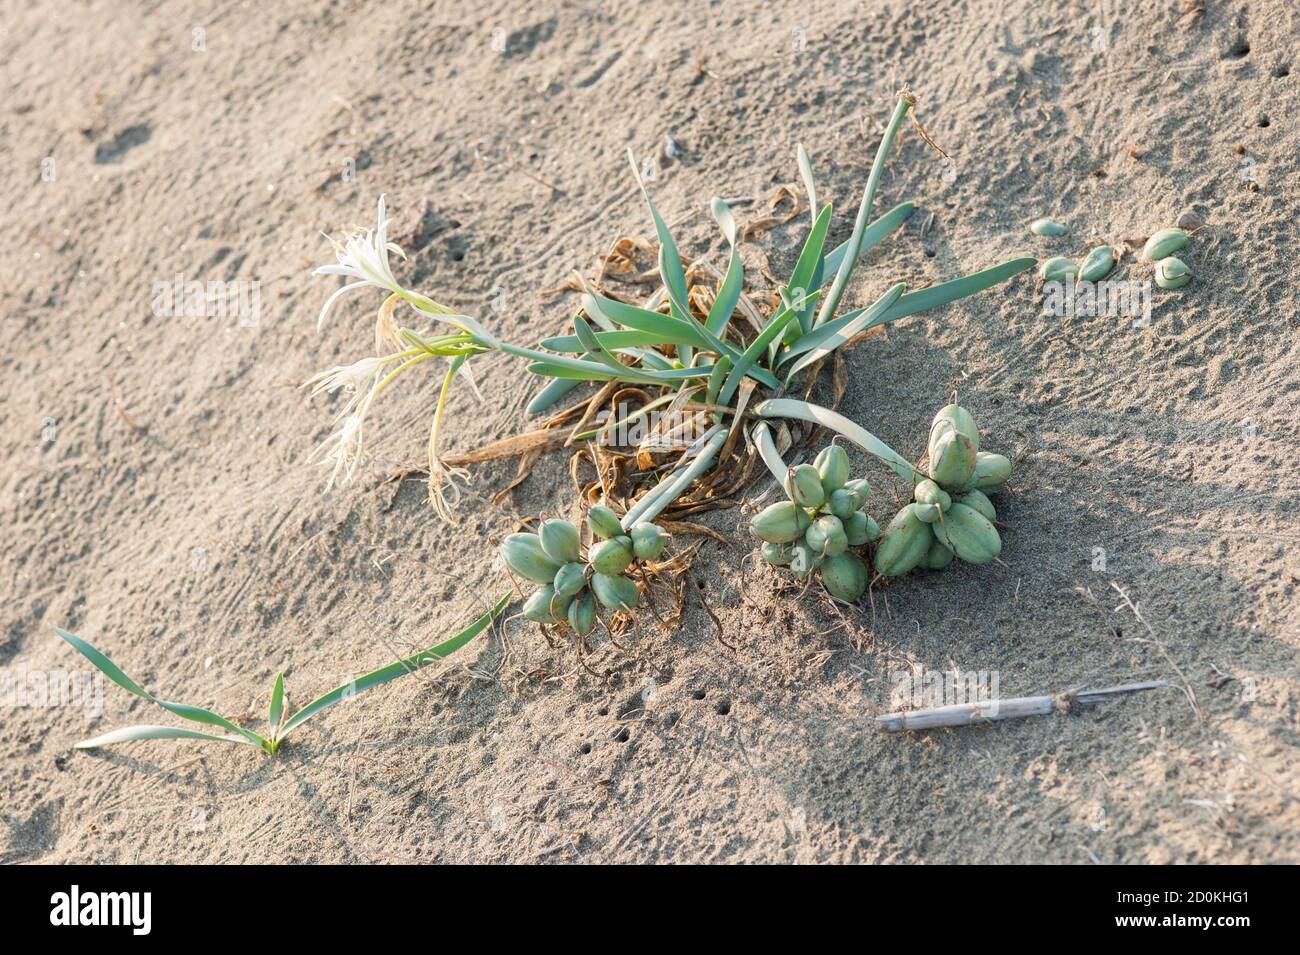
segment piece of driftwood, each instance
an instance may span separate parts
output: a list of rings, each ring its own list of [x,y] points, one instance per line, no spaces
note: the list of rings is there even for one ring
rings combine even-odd
[[[1054,696],[1031,696],[953,705],[886,714],[876,718],[876,723],[887,732],[896,732],[971,725],[990,721],[1048,715],[1054,712],[1067,712],[1075,706],[1095,706],[1122,695],[1149,690],[1169,685],[1169,681],[1160,680],[1092,690],[1073,690]]]

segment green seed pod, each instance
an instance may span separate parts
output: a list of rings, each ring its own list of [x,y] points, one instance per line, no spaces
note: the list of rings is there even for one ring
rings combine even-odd
[[[583,590],[586,585],[585,570],[585,565],[578,562],[571,562],[563,565],[556,573],[553,584],[556,593],[565,598],[571,598]]]
[[[1173,256],[1168,256],[1158,261],[1155,268],[1155,280],[1158,286],[1165,289],[1177,289],[1189,283],[1193,279],[1193,274],[1188,266],[1181,260]]]
[[[791,501],[783,501],[771,504],[752,519],[752,532],[761,540],[773,543],[789,543],[801,539],[810,524],[810,518],[806,513]]]
[[[789,564],[793,555],[793,546],[789,544],[778,544],[764,541],[761,546],[761,552],[765,562],[773,566],[785,566]]]
[[[527,620],[543,624],[551,624],[559,621],[555,611],[561,608],[555,590],[551,585],[547,585],[534,592],[526,601],[523,608],[523,614]]]
[[[630,535],[634,554],[638,558],[644,560],[656,560],[663,552],[667,535],[658,525],[647,521],[640,521],[631,528]]]
[[[597,573],[609,576],[620,574],[632,563],[633,551],[629,540],[626,544],[623,539],[615,538],[598,542],[589,549],[588,562]]]
[[[938,411],[933,419],[930,431],[929,442],[931,446],[945,430],[951,429],[966,435],[969,439],[975,451],[979,451],[980,443],[980,434],[977,424],[969,411],[957,404],[949,404]]]
[[[1109,246],[1098,246],[1089,252],[1079,267],[1078,276],[1079,280],[1092,283],[1104,279],[1114,268],[1116,262],[1113,249]]]
[[[822,556],[809,547],[806,542],[800,540],[791,545],[791,558],[788,565],[790,569],[801,580],[806,580],[817,568],[821,564]]]
[[[1053,281],[1065,283],[1071,283],[1078,274],[1078,268],[1069,258],[1057,256],[1045,260],[1040,267],[1039,274],[1044,281]]]
[[[937,439],[930,442],[930,476],[933,481],[946,487],[959,486],[970,479],[975,469],[977,461],[977,453],[968,436],[960,431],[947,430],[941,432]]]
[[[1032,233],[1039,236],[1050,237],[1056,237],[1067,234],[1069,231],[1068,227],[1058,223],[1048,218],[1039,218],[1030,223],[1029,229]]]
[[[565,520],[554,519],[545,521],[540,525],[538,534],[542,548],[551,559],[563,563],[580,560],[580,536],[577,527]]]
[[[857,496],[841,487],[834,490],[829,496],[828,507],[832,514],[843,521],[848,520],[860,507]]]
[[[597,600],[607,609],[614,610],[630,609],[636,606],[639,598],[639,593],[634,581],[622,575],[606,575],[598,573],[591,578],[591,589]]]
[[[856,511],[843,523],[848,545],[852,547],[860,547],[880,537],[880,529],[875,520],[861,511]]]
[[[928,479],[918,483],[914,489],[914,498],[916,502],[924,506],[929,516],[922,516],[922,520],[931,523],[936,520],[941,512],[946,512],[953,502],[951,496],[933,481]]]
[[[849,478],[850,463],[846,451],[838,445],[830,445],[822,450],[816,457],[814,465],[818,469],[825,497],[830,497],[834,491],[842,488]]]
[[[587,523],[595,538],[604,540],[617,536],[623,533],[618,515],[608,507],[600,506],[594,506],[589,511],[587,517]]]
[[[870,482],[866,479],[853,479],[845,483],[843,490],[851,495],[856,505],[855,510],[861,509],[865,505],[870,494]]]
[[[923,563],[924,567],[929,570],[941,570],[950,565],[954,557],[952,549],[944,542],[936,538],[932,538],[932,542]],[[939,533],[936,529],[933,533]]]
[[[951,546],[959,559],[975,564],[984,564],[994,559],[1001,551],[1001,542],[997,530],[987,518],[974,509],[963,504],[954,504],[941,523],[933,526],[935,537]]]
[[[1012,467],[1010,460],[1003,455],[983,452],[978,452],[975,470],[968,482],[959,489],[964,492],[974,489],[984,491],[997,490],[1008,480]]]
[[[585,636],[591,632],[595,625],[596,619],[595,602],[591,593],[587,592],[576,598],[570,603],[567,614],[569,624],[578,635]]]
[[[503,559],[512,572],[532,582],[543,584],[548,584],[552,582],[561,565],[546,554],[543,549],[538,535],[530,533],[517,533],[509,535],[503,542],[499,550]]]
[[[812,509],[820,507],[826,497],[817,468],[809,464],[802,464],[789,470],[785,483],[785,488],[792,501],[802,507]]]
[[[987,496],[980,490],[972,489],[957,499],[955,503],[961,503],[971,508],[981,514],[990,521],[995,521],[996,513],[994,506]]]
[[[868,573],[866,566],[855,554],[842,553],[827,558],[822,564],[820,574],[822,583],[833,597],[846,603],[853,604],[860,600],[867,587]]]
[[[919,565],[927,555],[933,536],[928,525],[922,521],[917,513],[918,505],[909,504],[899,511],[888,525],[877,547],[874,560],[874,566],[877,572],[887,576],[895,576],[903,574]]]
[[[1189,240],[1189,234],[1180,228],[1172,227],[1160,230],[1151,236],[1144,245],[1142,256],[1147,262],[1157,262],[1166,258],[1186,246]]]
[[[828,557],[843,553],[848,545],[847,535],[840,519],[832,514],[827,514],[813,521],[805,535],[805,543],[817,554]]]

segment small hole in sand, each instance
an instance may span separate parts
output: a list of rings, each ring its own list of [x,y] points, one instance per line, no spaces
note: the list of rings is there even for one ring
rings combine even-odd
[[[1270,120],[1268,116],[1262,116],[1257,122],[1257,126],[1261,128],[1268,128],[1270,125]]]
[[[588,742],[582,744],[579,748],[580,753],[584,755],[590,754],[592,750],[592,745]]]
[[[598,715],[603,717],[609,715],[609,710],[607,706],[603,706],[598,709]]]
[[[1250,46],[1248,40],[1242,38],[1235,42],[1229,49],[1226,54],[1228,58],[1239,59],[1246,57],[1250,52]]]
[[[1289,66],[1283,64],[1274,68],[1272,75],[1276,78],[1283,78],[1289,75]]]
[[[706,695],[706,691],[702,689],[696,689],[693,694],[693,698],[697,700],[703,700]]]
[[[717,713],[724,716],[729,715],[731,709],[731,705],[729,701],[724,700],[717,705]]]
[[[622,727],[614,736],[614,740],[618,742],[628,742],[630,735],[629,731],[626,727]]]

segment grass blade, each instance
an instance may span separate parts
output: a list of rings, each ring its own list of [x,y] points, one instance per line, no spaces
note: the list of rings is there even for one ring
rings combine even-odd
[[[115,730],[94,738],[80,741],[73,745],[75,749],[92,749],[123,742],[146,740],[194,739],[213,741],[237,743],[254,746],[259,746],[242,736],[218,736],[180,728],[151,725],[135,725]]]
[[[279,735],[279,739],[285,738],[291,731],[316,714],[340,701],[353,698],[366,690],[414,672],[444,658],[467,643],[488,627],[505,608],[512,595],[510,591],[490,611],[485,613],[463,630],[450,638],[423,651],[362,676],[327,693],[302,708],[287,721]]]

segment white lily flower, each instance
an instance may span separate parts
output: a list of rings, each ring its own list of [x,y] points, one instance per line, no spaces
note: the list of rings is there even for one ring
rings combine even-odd
[[[390,250],[405,259],[405,254],[401,248],[387,238],[388,219],[385,214],[385,200],[382,195],[378,202],[377,229],[351,233],[343,243],[333,242],[338,263],[317,268],[314,274],[341,275],[359,280],[341,287],[328,298],[318,317],[318,331],[322,328],[330,307],[343,293],[356,288],[371,286],[404,295],[405,290],[395,278],[389,263],[388,254]]]
[[[303,383],[302,388],[311,387],[310,397],[345,389],[351,393],[350,399],[338,417],[349,415],[365,395],[370,391],[387,365],[406,356],[399,353],[386,356],[367,357],[350,365],[334,367],[318,373]]]

